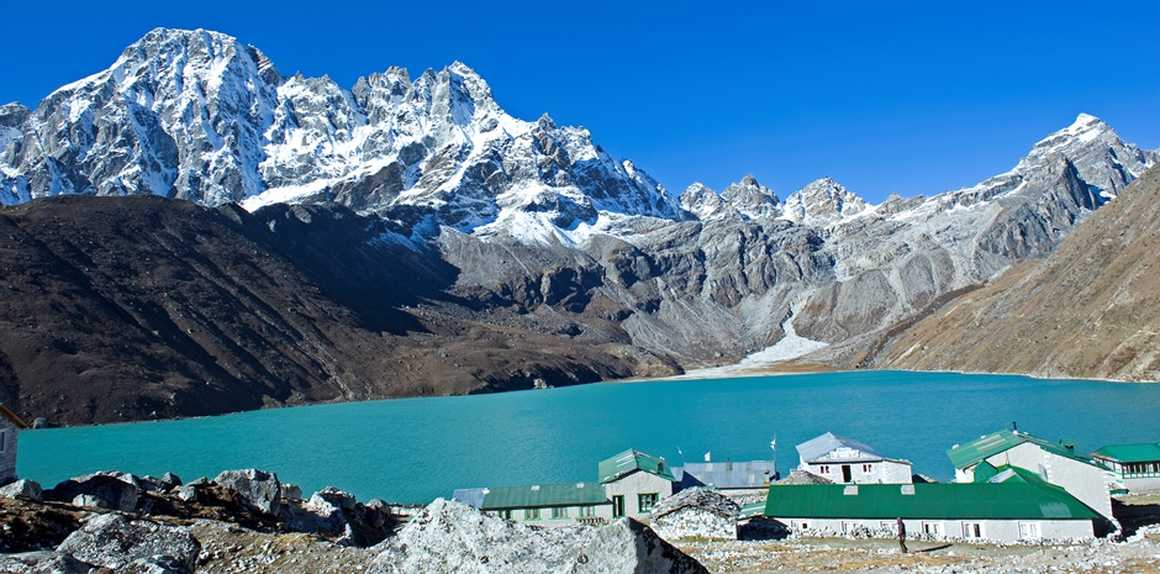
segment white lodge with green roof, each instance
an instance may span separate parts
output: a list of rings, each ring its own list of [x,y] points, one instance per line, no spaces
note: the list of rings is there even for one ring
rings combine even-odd
[[[1131,492],[1160,490],[1160,443],[1129,443],[1103,446],[1091,455],[1107,467],[1117,488]]]
[[[569,524],[577,522],[599,524],[623,517],[644,518],[659,501],[673,494],[675,479],[670,466],[664,459],[634,449],[630,449],[599,462],[597,469],[598,481],[590,482],[457,489],[451,498],[489,513],[513,520],[547,526]]]
[[[1070,444],[1053,442],[1018,430],[1002,430],[953,447],[946,452],[956,468],[955,482],[980,482],[994,479],[997,469],[1013,467],[1030,471],[1048,483],[1058,486],[1114,524],[1106,469],[1092,458],[1078,454]]]
[[[957,539],[1001,542],[1086,539],[1095,537],[1094,522],[1100,515],[1059,487],[1048,484],[1029,474],[1022,479],[998,483],[969,483],[869,484],[858,485],[820,484],[775,485],[770,487],[764,514],[796,534],[826,536],[842,535],[897,536],[897,519],[903,520],[908,538]]]

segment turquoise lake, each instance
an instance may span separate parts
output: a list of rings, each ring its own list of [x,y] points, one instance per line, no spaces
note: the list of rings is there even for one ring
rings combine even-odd
[[[460,487],[595,480],[596,461],[631,446],[667,457],[674,466],[712,451],[714,460],[769,458],[771,436],[778,435],[778,465],[784,474],[797,462],[794,445],[827,430],[867,442],[886,455],[911,459],[916,471],[946,480],[954,474],[944,451],[951,446],[1018,421],[1020,429],[1046,437],[1071,439],[1086,452],[1110,442],[1160,440],[1160,385],[1044,380],[1013,376],[863,371],[855,372],[718,379],[601,384],[503,394],[392,400],[275,409],[197,419],[38,430],[21,433],[19,472],[48,486],[74,475],[107,468],[156,475],[172,470],[186,480],[232,468],[257,467],[277,472],[283,480],[300,484],[307,493],[330,484],[359,495],[403,502],[426,502]]]

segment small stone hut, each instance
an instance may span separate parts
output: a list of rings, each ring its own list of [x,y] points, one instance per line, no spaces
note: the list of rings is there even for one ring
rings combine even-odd
[[[684,490],[661,501],[652,511],[650,525],[659,535],[667,540],[687,538],[736,539],[738,530],[739,505],[729,497],[713,489],[696,487]]]

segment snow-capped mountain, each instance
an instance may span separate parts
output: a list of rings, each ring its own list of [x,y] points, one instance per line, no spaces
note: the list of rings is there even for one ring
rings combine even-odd
[[[701,183],[691,184],[680,197],[681,207],[699,219],[706,220],[725,218],[739,218],[745,220],[771,220],[781,215],[780,201],[771,188],[761,185],[753,175],[747,175],[737,182],[731,184],[719,194]]]
[[[924,197],[894,197],[874,206],[831,178],[818,179],[782,200],[749,175],[718,193],[701,184],[690,185],[677,201],[636,164],[611,158],[581,127],[559,126],[547,114],[529,122],[505,113],[480,75],[460,62],[413,77],[401,67],[365,76],[348,89],[325,77],[282,76],[259,50],[218,32],[157,29],[126,49],[108,69],[58,89],[31,111],[17,104],[0,107],[0,203],[13,204],[61,194],[165,196],[212,206],[237,202],[259,217],[273,203],[329,204],[318,209],[351,208],[383,230],[376,238],[403,236],[417,261],[454,270],[453,298],[474,302],[473,312],[516,309],[521,317],[547,305],[554,321],[589,320],[592,330],[610,329],[607,339],[688,365],[739,357],[776,342],[786,331],[834,345],[867,339],[957,290],[984,282],[1023,258],[1047,253],[1083,219],[1159,160],[1160,154],[1124,142],[1108,125],[1088,114],[1037,143],[1012,169],[966,188]]]
[[[865,200],[831,178],[823,178],[811,182],[787,198],[783,211],[783,217],[796,223],[818,227],[825,227],[865,212],[869,206]]]
[[[10,204],[65,193],[104,195],[150,194],[187,199],[207,205],[238,201],[252,208],[275,202],[333,199],[364,212],[384,212],[397,206],[417,206],[438,213],[440,223],[467,230],[501,222],[505,213],[522,212],[564,228],[596,220],[598,212],[677,218],[682,214],[660,185],[639,169],[609,157],[583,128],[556,125],[546,115],[533,123],[515,119],[498,107],[485,80],[458,61],[440,71],[428,70],[413,81],[399,67],[361,78],[349,92],[328,78],[282,77],[261,51],[215,31],[156,29],[125,50],[109,69],[56,90],[22,121],[6,119],[0,139],[6,146],[0,201]],[[16,118],[21,110],[5,108],[4,118]]]

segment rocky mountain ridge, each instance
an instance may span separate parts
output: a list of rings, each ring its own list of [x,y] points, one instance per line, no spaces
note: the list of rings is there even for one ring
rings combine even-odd
[[[696,183],[675,199],[634,163],[609,157],[583,128],[558,126],[546,115],[531,123],[505,114],[484,79],[460,62],[413,78],[399,67],[365,77],[347,91],[328,78],[283,77],[260,51],[217,32],[156,29],[125,50],[109,69],[56,90],[32,111],[15,104],[0,108],[0,203],[0,222],[8,231],[0,255],[8,288],[0,299],[0,321],[13,326],[0,337],[0,399],[69,422],[196,414],[299,402],[506,389],[658,374],[727,363],[792,339],[824,361],[851,362],[895,326],[922,316],[933,306],[1027,259],[1047,254],[1085,218],[1119,195],[1160,157],[1123,141],[1109,125],[1087,114],[1035,144],[1012,169],[964,189],[870,204],[831,178],[818,179],[783,200],[750,175],[718,193]],[[111,388],[121,389],[114,401],[96,400]],[[136,195],[162,196],[176,201],[144,201]],[[448,362],[434,352],[466,357]]]

